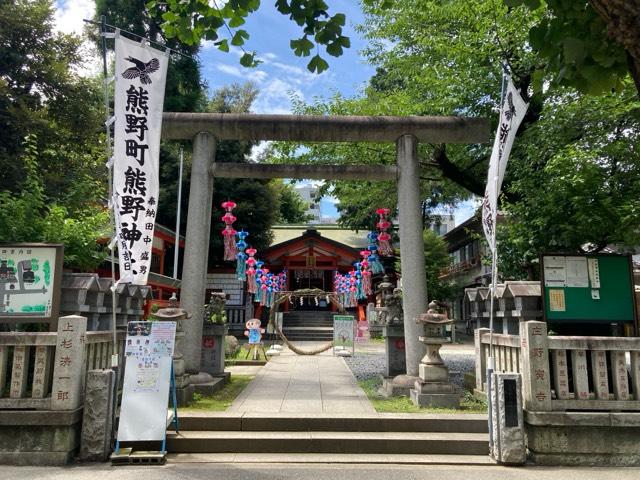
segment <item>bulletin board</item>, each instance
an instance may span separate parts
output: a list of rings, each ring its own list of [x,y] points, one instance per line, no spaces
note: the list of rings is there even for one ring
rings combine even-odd
[[[543,254],[540,259],[543,294],[544,317],[547,322],[562,322],[569,323],[576,322],[597,323],[630,322],[635,326],[637,315],[635,305],[632,262],[630,256],[609,254],[583,255]]]
[[[125,350],[126,361],[121,409],[117,440],[121,442],[154,440],[161,441],[165,438],[167,423],[167,416],[172,358],[175,342],[176,322],[129,322]]]

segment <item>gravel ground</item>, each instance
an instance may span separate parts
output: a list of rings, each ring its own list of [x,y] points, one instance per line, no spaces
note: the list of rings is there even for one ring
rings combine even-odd
[[[385,358],[384,354],[372,353],[363,353],[357,352],[354,357],[344,357],[345,361],[352,371],[358,381],[366,380],[380,375],[384,372]],[[453,383],[462,389],[464,373],[475,370],[475,359],[473,353],[440,353],[450,372],[450,377]]]

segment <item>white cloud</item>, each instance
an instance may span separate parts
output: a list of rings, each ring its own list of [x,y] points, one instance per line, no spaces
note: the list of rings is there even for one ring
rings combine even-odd
[[[278,78],[269,81],[261,87],[260,92],[253,106],[253,110],[257,113],[285,114],[291,112],[291,97],[294,96],[304,100],[304,95],[301,90],[291,83],[286,82]]]
[[[240,78],[247,81],[252,81],[256,83],[261,83],[268,77],[267,73],[261,70],[249,69],[237,66],[225,64],[216,64],[215,67],[218,70],[228,75]]]
[[[58,31],[69,34],[82,35],[84,26],[83,19],[92,19],[95,12],[95,2],[92,0],[62,0],[55,3],[56,10],[55,13],[55,26]]]

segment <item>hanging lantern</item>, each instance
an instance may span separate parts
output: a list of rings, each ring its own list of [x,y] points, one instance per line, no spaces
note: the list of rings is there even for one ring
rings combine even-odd
[[[246,244],[245,239],[249,234],[243,230],[236,233],[238,240],[236,246],[238,252],[236,255],[236,274],[238,280],[243,281],[246,279],[246,263],[248,256],[244,251],[247,247],[247,242]]]
[[[231,201],[222,202],[222,208],[224,208],[226,212],[221,219],[225,224],[225,228],[222,232],[224,239],[224,261],[232,261],[236,260],[237,251],[236,246],[235,236],[237,232],[233,229],[232,225],[236,221],[236,217],[231,212],[236,207],[236,203]]]
[[[390,212],[390,209],[386,208],[380,208],[375,211],[379,216],[379,220],[376,226],[379,232],[377,237],[379,246],[378,251],[381,256],[392,256],[394,252],[391,243],[391,235],[386,231],[391,227],[391,223],[386,219]]]

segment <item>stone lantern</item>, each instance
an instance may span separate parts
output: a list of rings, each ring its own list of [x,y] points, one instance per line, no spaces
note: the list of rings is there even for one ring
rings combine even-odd
[[[181,406],[188,404],[192,399],[195,387],[191,384],[189,376],[185,371],[185,362],[183,352],[184,340],[185,334],[183,328],[183,321],[192,317],[188,312],[178,307],[178,302],[174,292],[169,302],[169,307],[160,309],[154,314],[155,318],[159,321],[176,321],[176,331],[175,344],[173,358],[173,367],[176,386],[178,405]]]
[[[442,344],[450,342],[445,336],[445,327],[455,321],[448,318],[446,313],[440,313],[438,302],[432,301],[427,312],[416,318],[416,322],[424,326],[424,336],[420,336],[419,341],[426,345],[426,355],[422,358],[419,368],[419,376],[410,392],[410,396],[414,404],[420,406],[451,408],[459,408],[460,397],[455,387],[449,380],[449,372],[439,353]]]

